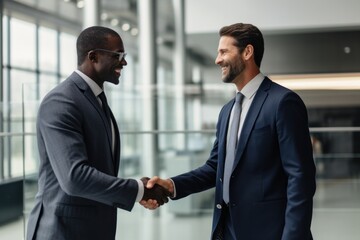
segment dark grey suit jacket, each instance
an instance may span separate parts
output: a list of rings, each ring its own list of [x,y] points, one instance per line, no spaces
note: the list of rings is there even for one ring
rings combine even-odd
[[[39,187],[34,207],[30,214],[27,231],[27,239],[37,239],[41,240],[58,239],[70,240],[75,239],[113,240],[115,237],[117,213],[117,207],[130,211],[134,205],[138,189],[137,180],[117,178],[120,158],[120,142],[119,133],[115,119],[111,113],[115,128],[115,153],[113,157],[111,146],[111,128],[97,99],[88,85],[75,71],[71,76],[48,93],[40,105],[37,121],[37,136],[40,159],[40,164],[38,185]]]
[[[245,119],[240,138],[230,182],[230,198],[229,211],[233,224],[233,229],[237,239],[268,240],[312,240],[312,235],[310,230],[313,206],[313,198],[315,191],[315,167],[312,155],[312,150],[308,126],[307,111],[303,102],[297,94],[265,78],[258,90]],[[234,98],[222,108],[218,119],[216,138],[210,157],[206,163],[199,168],[184,174],[172,178],[176,187],[177,198],[183,198],[190,194],[202,191],[216,186],[213,222],[213,233],[217,227],[224,204],[222,199],[224,164],[226,153],[226,146],[227,132],[231,110],[234,103]]]

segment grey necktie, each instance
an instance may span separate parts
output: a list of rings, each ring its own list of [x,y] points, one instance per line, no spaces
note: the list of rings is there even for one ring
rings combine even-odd
[[[223,184],[223,199],[225,203],[229,203],[229,186],[230,178],[232,173],[235,156],[236,151],[237,147],[238,137],[238,133],[240,118],[240,116],[242,108],[242,102],[244,95],[239,92],[238,92],[236,96],[236,100],[234,105],[233,108],[234,108],[232,120],[230,128],[227,146],[225,162]]]

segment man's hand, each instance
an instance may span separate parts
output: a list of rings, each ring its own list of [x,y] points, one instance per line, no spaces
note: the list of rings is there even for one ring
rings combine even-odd
[[[165,188],[170,194],[169,196],[172,197],[174,196],[174,187],[173,182],[169,179],[162,179],[157,176],[155,176],[148,180],[146,187],[149,188],[153,188],[153,186],[159,185]]]
[[[168,198],[172,195],[167,189],[163,187],[158,184],[154,183],[151,184],[151,188],[148,188],[147,185],[150,178],[146,177],[144,177],[140,179],[143,182],[144,186],[144,194],[142,200],[140,204],[147,208],[154,209],[158,207],[158,206],[168,202]]]

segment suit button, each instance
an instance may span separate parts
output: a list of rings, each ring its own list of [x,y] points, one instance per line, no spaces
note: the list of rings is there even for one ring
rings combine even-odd
[[[222,205],[221,204],[217,204],[216,207],[218,209],[222,209]]]
[[[220,178],[220,182],[222,182],[222,178]]]

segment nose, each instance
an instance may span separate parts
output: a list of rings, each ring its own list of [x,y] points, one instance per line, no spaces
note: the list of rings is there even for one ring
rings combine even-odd
[[[127,60],[126,62],[125,58],[122,58],[121,62],[120,60],[121,65],[126,66],[127,64]]]
[[[215,64],[218,65],[222,62],[222,58],[221,58],[220,54],[217,54],[217,56],[215,60]]]

